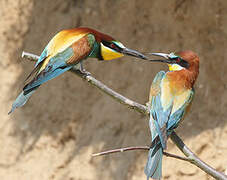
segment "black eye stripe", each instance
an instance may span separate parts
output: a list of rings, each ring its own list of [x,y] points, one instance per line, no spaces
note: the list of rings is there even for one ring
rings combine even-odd
[[[114,43],[115,42],[102,41],[102,44],[105,46],[115,50],[119,52],[123,49]]]
[[[183,67],[188,68],[189,68],[189,63],[186,61],[182,59],[179,64]]]
[[[170,59],[173,59],[171,60],[179,61],[183,60],[183,59],[179,57],[175,57]]]
[[[102,41],[102,44],[105,46],[110,47],[111,42],[106,41]]]
[[[174,63],[178,64],[183,67],[185,68],[189,68],[189,63],[180,57],[173,57],[175,58],[170,58],[172,62],[170,63],[174,64]]]

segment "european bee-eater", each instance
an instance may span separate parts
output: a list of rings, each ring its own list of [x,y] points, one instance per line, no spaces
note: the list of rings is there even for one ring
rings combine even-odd
[[[27,78],[28,80],[33,74],[34,77],[29,83],[25,85],[21,93],[14,102],[10,111],[9,114],[15,110],[15,109],[24,105],[32,94],[37,90],[37,88],[45,82],[52,79],[69,70],[75,65],[82,74],[87,75],[86,71],[82,68],[82,61],[88,58],[96,58],[100,60],[109,60],[121,57],[121,56],[126,55],[132,56],[143,59],[148,59],[144,55],[134,50],[128,49],[121,43],[110,36],[89,28],[84,28],[80,28],[70,29],[61,31],[55,35],[47,45],[41,54],[33,70]]]
[[[184,117],[187,111],[188,111],[194,95],[194,90],[193,86],[196,80],[199,73],[199,58],[194,52],[190,51],[180,51],[182,52],[166,54],[162,53],[151,53],[154,55],[164,57],[164,59],[158,60],[151,60],[160,62],[167,63],[169,67],[169,72],[160,71],[155,77],[151,86],[150,93],[149,101],[150,119],[149,123],[152,139],[151,147],[149,151],[147,164],[145,168],[145,174],[147,175],[147,179],[151,178],[154,179],[160,179],[162,175],[162,162],[163,152],[166,148],[166,142],[168,137],[178,125],[179,123]]]

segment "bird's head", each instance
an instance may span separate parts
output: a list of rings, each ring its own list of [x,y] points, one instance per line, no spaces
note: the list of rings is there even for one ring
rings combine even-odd
[[[188,70],[189,71],[198,73],[199,71],[199,57],[193,52],[188,50],[186,51],[179,51],[181,52],[167,54],[163,53],[152,53],[152,55],[163,57],[165,59],[152,60],[150,61],[155,61],[160,62],[167,63],[169,67],[169,70],[172,71]]]
[[[147,57],[141,53],[137,51],[127,48],[120,42],[116,40],[112,39],[110,40],[102,39],[100,43],[100,53],[102,60],[110,60],[118,58],[124,56],[124,55],[131,56],[142,59],[147,59]]]
[[[172,77],[174,81],[178,82],[173,86],[183,85],[183,87],[189,88],[193,87],[194,84],[198,76],[199,72],[199,58],[194,52],[190,51],[180,51],[182,52],[166,54],[164,53],[152,53],[152,55],[159,56],[163,57],[164,59],[155,60],[151,60],[151,61],[155,61],[167,63],[169,67],[169,71],[168,76],[170,78]]]
[[[131,56],[142,59],[148,59],[143,54],[137,51],[127,48],[120,42],[116,40],[109,40],[111,41],[106,40],[102,40],[100,43],[100,53],[103,60],[110,60],[121,57],[125,55]]]
[[[116,40],[110,36],[106,34],[99,32],[93,29],[87,28],[79,28],[81,29],[85,32],[94,35],[95,40],[94,55],[93,57],[96,57],[101,60],[110,60],[115,59],[121,57],[125,55],[131,56],[142,59],[146,60],[148,59],[146,56],[139,52],[125,47],[122,43]]]

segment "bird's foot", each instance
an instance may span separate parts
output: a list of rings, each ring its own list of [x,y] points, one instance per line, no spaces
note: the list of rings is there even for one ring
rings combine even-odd
[[[85,70],[83,65],[83,61],[82,60],[79,64],[79,70],[81,75],[87,77],[85,76],[90,76],[91,74],[91,73]]]
[[[84,69],[79,71],[85,76],[90,76],[91,74],[91,73],[87,71]]]
[[[76,69],[76,72],[81,76],[82,76],[86,77],[91,75],[91,73],[83,69],[84,70]]]

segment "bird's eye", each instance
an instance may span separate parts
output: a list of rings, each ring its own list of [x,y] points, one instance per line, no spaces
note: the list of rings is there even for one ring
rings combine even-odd
[[[172,59],[177,63],[179,63],[181,61],[180,57],[176,57]]]
[[[116,45],[112,43],[111,45],[110,43],[110,47],[114,49],[116,48]]]

